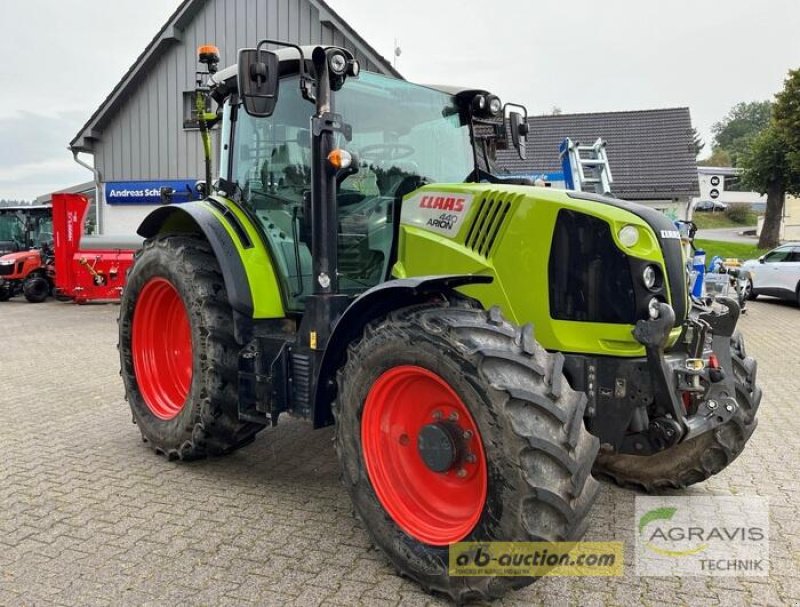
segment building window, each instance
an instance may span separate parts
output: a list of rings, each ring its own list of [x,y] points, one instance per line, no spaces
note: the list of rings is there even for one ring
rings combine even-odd
[[[192,90],[183,92],[183,114],[184,118],[183,127],[185,129],[199,129],[200,127],[196,109],[196,91]],[[206,97],[206,111],[211,112],[211,99]]]
[[[725,191],[735,192],[746,191],[748,190],[742,187],[739,175],[729,175],[724,177],[724,187]]]

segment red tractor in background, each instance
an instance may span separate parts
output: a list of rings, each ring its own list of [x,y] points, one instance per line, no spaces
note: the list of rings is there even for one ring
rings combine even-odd
[[[55,287],[59,295],[71,299],[80,304],[92,301],[119,301],[128,270],[132,263],[135,251],[142,247],[142,239],[137,236],[83,236],[83,229],[90,204],[85,197],[77,194],[53,194],[54,257],[57,270],[55,276]]]
[[[0,208],[0,253],[9,252],[0,258],[0,303],[22,293],[29,302],[41,303],[50,295],[55,295],[60,299],[68,299],[80,304],[92,301],[119,301],[127,271],[132,263],[135,251],[141,247],[142,239],[135,236],[87,236],[83,233],[90,202],[84,197],[76,194],[54,194],[52,206]]]
[[[39,303],[45,300],[54,289],[53,225],[50,205],[7,207],[0,209],[0,302],[6,301],[12,297],[22,293],[29,302]]]

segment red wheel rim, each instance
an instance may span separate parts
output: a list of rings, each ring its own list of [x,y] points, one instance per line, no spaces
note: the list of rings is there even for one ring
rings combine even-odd
[[[437,375],[421,367],[408,365],[393,368],[381,375],[370,390],[363,410],[361,432],[363,454],[369,478],[382,506],[405,533],[426,544],[442,546],[460,541],[470,533],[481,517],[487,495],[487,474],[486,461],[479,431],[468,409],[447,382]],[[434,472],[424,461],[417,446],[420,433],[425,427],[443,420],[456,425],[462,440],[459,459],[446,472]]]
[[[182,410],[190,389],[192,377],[192,350],[191,329],[185,306],[178,292],[170,282],[162,278],[152,278],[141,290],[135,308],[132,331],[132,345],[134,369],[138,386],[146,405],[155,416],[166,421],[175,418]]]

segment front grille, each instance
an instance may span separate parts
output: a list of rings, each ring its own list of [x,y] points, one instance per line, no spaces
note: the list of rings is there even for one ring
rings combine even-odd
[[[468,247],[484,257],[489,258],[500,231],[511,209],[513,196],[490,192],[480,200],[476,214],[468,232],[465,243]]]
[[[10,275],[14,273],[14,265],[12,264],[10,265],[0,265],[0,276],[5,276]]]
[[[628,257],[616,246],[608,222],[582,213],[561,209],[556,223],[549,262],[549,297],[551,318],[561,320],[623,324],[634,324],[636,320],[636,299]]]
[[[593,201],[623,209],[632,213],[647,222],[654,232],[662,250],[666,267],[670,294],[670,302],[675,312],[676,319],[675,326],[680,326],[688,313],[689,301],[685,266],[683,256],[682,244],[679,239],[665,238],[663,234],[673,232],[675,228],[671,220],[661,212],[641,205],[622,200],[584,192],[568,192],[567,195],[575,199]]]

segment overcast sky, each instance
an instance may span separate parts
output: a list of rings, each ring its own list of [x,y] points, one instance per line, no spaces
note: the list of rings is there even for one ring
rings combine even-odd
[[[780,89],[787,70],[800,67],[800,0],[663,0],[659,2],[635,0],[512,0],[490,2],[471,0],[327,0],[378,51],[391,58],[396,37],[402,50],[397,67],[411,81],[475,85],[494,91],[504,99],[524,103],[532,114],[548,113],[556,105],[566,113],[689,106],[694,124],[709,142],[711,126],[737,102],[767,99]],[[178,5],[179,0],[27,0],[4,3],[0,55],[3,61],[0,101],[0,198],[32,198],[37,195],[91,179],[91,174],[75,164],[65,147]]]

